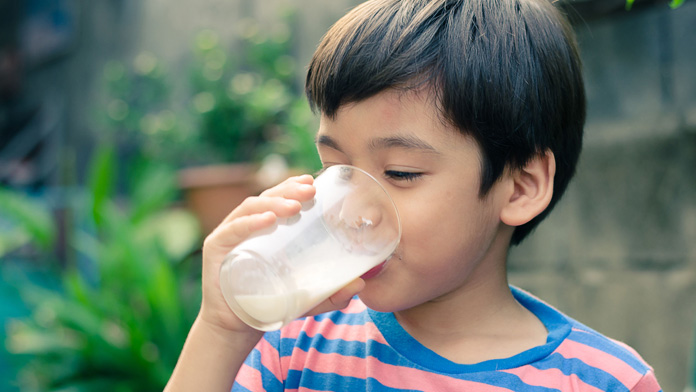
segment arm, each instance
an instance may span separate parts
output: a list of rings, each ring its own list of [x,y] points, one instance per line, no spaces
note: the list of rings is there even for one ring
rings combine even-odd
[[[249,331],[248,333],[228,331],[218,326],[208,323],[199,316],[193,324],[175,369],[164,391],[192,391],[196,390],[207,391],[230,391],[236,375],[246,357],[251,351],[262,335],[261,331]]]
[[[230,391],[238,372],[247,356],[264,334],[246,325],[229,309],[221,293],[219,282],[219,270],[225,255],[252,233],[272,225],[278,217],[289,217],[299,213],[302,201],[309,200],[315,193],[312,176],[306,175],[291,178],[256,197],[249,197],[227,217],[204,241],[202,256],[202,285],[203,297],[200,311],[190,331],[173,373],[165,389],[166,392],[201,390],[206,391]],[[313,310],[310,314],[316,314],[345,307],[353,296],[365,285],[359,278],[344,288]]]
[[[189,391],[196,390],[229,392],[238,371],[246,358],[263,334],[243,323],[228,307],[221,293],[219,282],[219,270],[225,255],[252,233],[272,225],[278,217],[288,217],[298,213],[301,207],[300,202],[312,198],[315,192],[312,183],[312,176],[292,177],[257,197],[249,197],[225,218],[220,224],[204,241],[202,256],[202,302],[200,311],[190,331],[173,373],[164,391]]]

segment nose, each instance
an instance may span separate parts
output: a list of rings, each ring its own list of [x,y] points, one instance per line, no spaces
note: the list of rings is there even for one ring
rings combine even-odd
[[[355,230],[368,230],[377,227],[382,223],[383,215],[388,207],[385,204],[384,195],[379,194],[384,192],[375,180],[365,175],[358,175],[356,174],[347,179],[348,185],[351,189],[346,195],[343,201],[339,215],[339,219],[344,223],[346,227]]]
[[[324,203],[323,219],[327,227],[349,252],[356,252],[368,254],[382,254],[386,248],[390,253],[399,240],[400,234],[400,226],[398,214],[390,196],[378,181],[365,172],[354,167],[346,166],[338,167],[334,166],[326,170],[333,170],[330,174],[339,174],[328,178],[332,178],[330,186],[318,187],[318,191],[326,192],[325,202],[331,199],[330,203]],[[319,175],[318,180],[323,178]]]
[[[376,255],[389,256],[383,252],[390,253],[395,245],[399,240],[399,220],[391,199],[381,185],[371,178],[365,175],[355,175],[349,180],[352,191],[347,194],[342,202],[338,216],[342,229],[340,230],[344,246],[353,252]]]

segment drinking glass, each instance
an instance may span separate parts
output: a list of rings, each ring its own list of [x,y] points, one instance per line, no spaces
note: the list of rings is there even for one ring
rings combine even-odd
[[[264,331],[275,330],[303,315],[353,280],[371,270],[379,269],[391,256],[399,243],[401,232],[400,220],[395,204],[381,183],[362,169],[347,165],[335,165],[327,168],[314,181],[316,193],[313,199],[303,203],[300,213],[292,217],[278,220],[274,226],[255,233],[232,250],[223,261],[220,272],[220,284],[226,302],[239,318],[252,327]]]

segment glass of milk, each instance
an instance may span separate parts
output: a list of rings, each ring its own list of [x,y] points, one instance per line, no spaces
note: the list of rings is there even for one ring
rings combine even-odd
[[[275,330],[304,314],[353,280],[388,260],[397,247],[401,233],[400,219],[395,204],[383,186],[371,175],[356,167],[345,165],[336,165],[326,168],[315,180],[316,194],[313,199],[304,203],[300,213],[287,219],[279,219],[274,226],[255,233],[229,253],[223,262],[220,273],[221,290],[227,303],[239,318],[252,327],[264,331]]]

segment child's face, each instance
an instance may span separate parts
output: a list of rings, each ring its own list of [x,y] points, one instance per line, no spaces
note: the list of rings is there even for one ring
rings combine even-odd
[[[454,298],[472,285],[484,284],[501,276],[511,229],[500,222],[500,211],[505,202],[509,181],[499,181],[484,199],[479,198],[480,170],[481,166],[479,148],[472,138],[463,135],[441,120],[429,96],[424,93],[386,91],[366,100],[342,107],[334,119],[322,116],[317,137],[317,146],[323,165],[350,164],[364,169],[382,182],[396,203],[402,222],[402,238],[395,255],[379,274],[366,280],[367,284],[360,297],[371,308],[382,311],[396,311],[413,307],[434,299]]]

